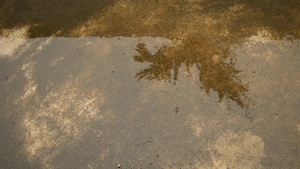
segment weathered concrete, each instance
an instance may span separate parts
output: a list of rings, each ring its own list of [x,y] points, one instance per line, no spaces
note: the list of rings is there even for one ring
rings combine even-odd
[[[260,6],[268,3],[254,4],[250,2],[222,3],[218,1],[210,2],[205,0],[128,2],[122,0],[99,6],[99,13],[90,12],[93,17],[84,16],[70,25],[56,26],[52,29],[44,27],[57,19],[49,18],[44,22],[35,20],[35,13],[28,14],[29,21],[18,20],[16,9],[17,1],[11,2],[5,1],[1,11],[11,11],[8,15],[15,16],[16,23],[12,24],[5,19],[1,25],[0,54],[0,168],[118,168],[118,164],[123,168],[295,168],[300,167],[300,66],[300,43],[297,25],[299,11],[293,9],[300,3],[292,1],[293,5],[276,1],[270,9],[275,9],[274,18]],[[276,24],[281,19],[285,26]],[[58,19],[61,25],[66,17]],[[171,18],[170,25],[163,25]],[[46,13],[52,14],[53,11],[48,9]],[[249,19],[246,24],[241,19]],[[145,10],[142,5],[149,5]],[[275,14],[281,15],[278,19]]]

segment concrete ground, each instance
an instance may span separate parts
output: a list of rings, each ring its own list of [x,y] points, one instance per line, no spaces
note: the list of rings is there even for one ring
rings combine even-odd
[[[14,0],[2,0],[0,6],[0,168],[161,168],[183,168],[248,169],[299,168],[300,164],[300,23],[300,2],[295,0],[286,1],[250,0],[223,1],[219,0],[120,0],[116,1],[100,0],[83,1],[77,0],[54,1]]]

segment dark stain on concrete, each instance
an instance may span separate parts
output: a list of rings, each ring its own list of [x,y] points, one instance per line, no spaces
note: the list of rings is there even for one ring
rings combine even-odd
[[[30,47],[20,46],[17,51],[18,57],[12,59],[7,56],[1,56],[0,64],[2,83],[0,87],[1,95],[1,141],[1,164],[7,168],[72,168],[77,167],[100,168],[111,168],[121,164],[122,168],[144,167],[167,168],[243,168],[296,168],[299,164],[299,95],[299,58],[299,46],[294,46],[293,41],[299,44],[300,30],[300,2],[296,0],[234,0],[230,1],[216,0],[147,0],[91,1],[69,0],[38,1],[2,0],[0,4],[0,34],[5,37],[18,28],[28,27],[27,38],[37,38],[36,42],[32,39],[26,41]],[[150,51],[145,42],[136,42],[148,36],[169,39],[171,43],[156,48],[156,52]],[[100,36],[83,39],[77,38],[69,40],[65,38],[52,39],[53,36],[60,37]],[[134,76],[141,81],[136,83]],[[233,101],[237,106],[229,105]],[[52,37],[43,39],[37,37]]]

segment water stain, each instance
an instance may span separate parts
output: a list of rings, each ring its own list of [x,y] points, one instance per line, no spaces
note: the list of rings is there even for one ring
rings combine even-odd
[[[300,25],[299,10],[300,2],[292,0],[260,1],[241,0],[235,1],[222,1],[196,0],[184,1],[180,0],[168,1],[159,0],[143,1],[131,0],[91,2],[71,1],[40,2],[32,1],[23,2],[17,1],[2,1],[1,16],[1,30],[22,26],[29,26],[29,37],[52,36],[99,36],[103,37],[124,36],[135,36],[140,37],[145,36],[162,37],[172,39],[174,46],[161,48],[156,54],[149,54],[142,43],[137,46],[139,54],[133,58],[138,62],[150,62],[150,67],[137,73],[136,77],[140,79],[144,78],[150,80],[168,81],[172,78],[176,84],[178,78],[179,68],[184,65],[188,74],[191,67],[195,65],[199,72],[199,80],[202,84],[202,87],[208,95],[211,90],[218,92],[220,102],[224,98],[232,100],[242,107],[249,107],[244,95],[250,89],[240,82],[239,71],[235,67],[235,59],[228,46],[239,43],[248,38],[259,33],[274,39],[298,39],[300,35],[299,29]]]
[[[218,53],[214,51],[211,53],[204,53],[204,55],[201,55],[201,51],[186,49],[170,47],[165,47],[154,54],[153,55],[146,49],[144,44],[139,44],[137,50],[139,53],[139,55],[134,56],[135,61],[140,62],[146,62],[150,63],[149,68],[142,70],[136,74],[136,78],[140,79],[144,78],[148,80],[158,80],[171,81],[172,79],[176,82],[178,80],[179,68],[185,64],[187,73],[190,75],[190,68],[195,65],[199,74],[199,81],[202,83],[201,88],[203,88],[208,95],[210,90],[217,91],[219,96],[219,102],[225,97],[232,100],[236,102],[239,106],[244,107],[245,105],[241,97],[245,97],[245,93],[249,90],[243,85],[242,85],[238,75],[239,71],[234,69],[234,62],[231,60],[227,63],[224,56],[218,56],[224,53]],[[202,45],[197,44],[196,41],[191,40],[187,46],[192,47],[192,45],[198,46]],[[211,57],[212,54],[215,57]]]
[[[40,2],[33,0],[1,0],[0,5],[0,35],[6,37],[1,40],[0,55],[1,63],[12,65],[18,74],[4,72],[1,76],[5,82],[0,91],[10,96],[2,95],[1,106],[10,103],[0,116],[17,125],[12,129],[6,126],[2,128],[4,139],[7,131],[17,133],[13,138],[21,140],[23,149],[19,149],[30,163],[38,163],[45,168],[50,167],[73,168],[67,161],[76,165],[85,163],[90,168],[111,168],[117,164],[135,167],[157,163],[158,167],[177,168],[244,168],[289,168],[299,166],[299,140],[296,136],[300,131],[298,113],[299,91],[297,59],[298,50],[288,50],[297,46],[291,44],[300,38],[300,2],[296,0],[237,0],[233,1],[213,0],[145,0],[91,1],[69,0]],[[226,99],[238,105],[238,110],[246,110],[246,116],[252,120],[252,109],[257,116],[250,125],[240,115],[226,116],[230,109],[223,103],[217,104],[213,97],[204,97],[186,80],[195,78],[201,88],[208,95],[218,94],[219,102]],[[171,45],[158,46],[154,53],[140,37],[157,37],[172,41]],[[52,36],[67,37],[94,36],[109,37],[111,41],[94,37],[96,39],[80,38],[64,44],[63,40],[51,41]],[[38,47],[35,40],[26,42],[25,38],[49,37]],[[257,105],[250,108],[249,99],[252,96],[256,97]],[[234,51],[233,46],[239,46],[240,52]],[[137,84],[133,76],[142,81]],[[23,78],[24,84],[17,80]],[[173,82],[177,87],[171,87]],[[136,145],[142,145],[137,150]],[[12,150],[8,147],[6,153]],[[189,78],[182,78],[183,74]],[[167,95],[161,91],[168,91]],[[11,161],[16,161],[10,156]]]
[[[173,79],[175,83],[178,79],[179,68],[185,65],[187,73],[193,65],[199,70],[199,80],[202,84],[202,87],[208,95],[210,90],[217,91],[219,96],[220,102],[224,97],[232,100],[242,107],[248,107],[248,100],[244,94],[250,89],[244,84],[242,84],[239,75],[240,70],[235,69],[235,57],[231,55],[229,46],[240,43],[253,35],[261,34],[272,39],[279,39],[288,38],[292,39],[299,38],[299,11],[295,7],[300,7],[299,3],[295,1],[287,3],[284,1],[277,1],[273,3],[266,1],[252,2],[254,1],[237,1],[233,2],[213,1],[207,1],[203,0],[190,2],[189,1],[152,1],[142,2],[132,1],[127,3],[120,1],[104,10],[105,15],[98,15],[98,17],[91,19],[84,25],[84,29],[74,29],[74,36],[95,34],[101,36],[140,36],[159,36],[172,39],[174,46],[161,48],[156,54],[149,54],[142,43],[137,46],[138,55],[133,58],[138,62],[146,62],[150,63],[150,67],[139,72],[135,75],[139,79],[144,78],[150,80],[169,81]],[[103,25],[100,29],[98,25]],[[147,8],[143,8],[146,4]]]

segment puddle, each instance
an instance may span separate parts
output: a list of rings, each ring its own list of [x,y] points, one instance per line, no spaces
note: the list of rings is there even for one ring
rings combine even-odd
[[[147,1],[102,1],[96,2],[67,1],[42,3],[29,0],[25,2],[5,0],[1,2],[0,13],[0,107],[0,145],[1,167],[12,168],[117,168],[119,163],[124,168],[242,168],[297,168],[300,164],[299,116],[300,70],[299,12],[300,5],[298,1],[240,1],[230,2],[201,0]]]

